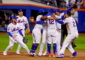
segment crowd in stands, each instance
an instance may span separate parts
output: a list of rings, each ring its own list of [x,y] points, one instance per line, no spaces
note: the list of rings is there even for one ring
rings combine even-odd
[[[10,10],[0,10],[0,31],[4,32],[5,31],[6,31],[7,26],[11,21],[10,20],[10,16],[13,12]]]
[[[79,9],[83,8],[84,10],[85,6],[85,0],[32,0],[30,1],[35,1],[41,3],[43,3],[50,6],[54,6],[60,8],[66,8],[73,7]]]

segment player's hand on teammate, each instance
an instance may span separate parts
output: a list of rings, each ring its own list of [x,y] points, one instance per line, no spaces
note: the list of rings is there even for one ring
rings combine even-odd
[[[26,29],[25,32],[26,36],[27,35],[30,33],[30,29]]]
[[[44,21],[48,18],[45,16],[44,16],[40,18],[42,19],[40,20]]]

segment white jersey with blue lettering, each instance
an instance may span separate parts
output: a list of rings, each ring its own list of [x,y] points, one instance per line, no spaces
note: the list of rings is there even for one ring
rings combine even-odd
[[[56,25],[57,27],[56,22],[56,20],[51,16],[49,16],[47,22],[47,39],[48,37],[47,43],[52,44],[53,43],[57,43],[58,40],[56,39],[58,35],[58,33],[56,29],[57,29]]]
[[[19,18],[17,20],[18,24],[23,28],[21,29],[25,29],[25,24],[29,24],[28,23],[27,17],[23,16],[21,17],[17,16]]]
[[[10,23],[7,28],[7,32],[10,32],[13,36],[17,36],[15,35],[19,34],[19,30],[22,28],[20,28],[18,23],[16,24]]]
[[[48,27],[48,29],[56,29],[57,28],[56,25],[56,21],[53,17],[49,16],[48,19],[47,23]]]
[[[67,25],[66,24],[67,29],[69,35],[70,34],[78,33],[76,22],[74,18],[73,17],[69,17],[67,18],[63,21],[65,25],[66,23]]]

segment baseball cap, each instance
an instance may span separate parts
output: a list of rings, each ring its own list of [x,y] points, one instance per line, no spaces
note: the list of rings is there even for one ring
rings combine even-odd
[[[19,9],[18,12],[22,12],[22,9]]]
[[[17,19],[19,17],[15,16],[11,16],[10,19],[12,20],[13,19]]]
[[[53,9],[49,9],[48,12],[53,13],[56,11]]]
[[[40,9],[39,12],[40,13],[44,13],[46,11],[44,9]]]

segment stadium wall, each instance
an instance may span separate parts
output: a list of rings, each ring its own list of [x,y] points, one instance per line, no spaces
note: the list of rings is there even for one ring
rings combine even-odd
[[[58,8],[51,7],[41,6],[35,5],[31,4],[33,5],[29,4],[0,4],[0,9],[23,9],[27,12],[25,12],[26,15],[24,16],[27,16],[29,18],[31,15],[31,11],[34,10],[39,11],[37,10],[44,8],[42,9],[49,10],[47,9],[52,8],[56,9]],[[78,10],[78,31],[81,32],[85,32],[85,9],[76,9],[77,12]],[[32,31],[32,26],[30,26],[31,28]],[[62,9],[60,10],[64,10],[66,9]],[[29,20],[28,19],[28,21],[29,21]]]

